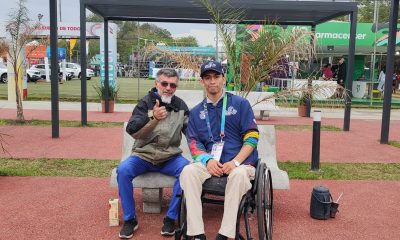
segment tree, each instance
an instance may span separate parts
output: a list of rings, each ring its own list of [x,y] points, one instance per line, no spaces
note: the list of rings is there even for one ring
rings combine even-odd
[[[29,12],[25,5],[26,0],[17,0],[17,8],[9,14],[9,19],[6,25],[6,31],[8,40],[3,40],[2,46],[7,49],[8,55],[8,61],[12,66],[14,73],[15,88],[17,109],[17,122],[24,122],[23,106],[22,101],[22,92],[18,83],[18,80],[23,77],[25,77],[20,75],[22,71],[26,64],[25,56],[21,55],[24,51],[26,45],[32,40],[32,36],[34,31],[38,26],[38,24],[32,24],[29,18]],[[29,51],[34,51],[36,47],[32,47]],[[36,46],[38,46],[40,42],[36,42]]]
[[[358,22],[366,22],[370,23],[373,22],[374,18],[374,11],[375,1],[371,0],[357,0],[359,9],[358,20]],[[389,0],[380,0],[379,2],[378,0],[379,8],[379,13],[378,22],[381,23],[385,23],[389,21],[389,14],[391,5]]]
[[[104,21],[103,18],[98,15],[94,14],[88,14],[90,15],[86,16],[86,21],[89,22],[102,22]]]
[[[115,21],[114,23],[118,25],[117,46],[117,50],[120,56],[120,62],[125,63],[129,63],[129,56],[135,52],[141,52],[148,44],[156,44],[161,42],[171,46],[194,47],[198,47],[198,42],[196,38],[192,36],[173,38],[171,33],[167,30],[150,23],[143,23],[128,21]],[[93,57],[95,54],[99,53],[99,40],[91,40],[89,47],[89,58]],[[92,14],[86,17],[86,21],[93,22],[103,22],[102,17]]]
[[[96,55],[100,53],[100,44],[98,39],[89,39],[89,48],[88,55],[87,59],[91,59],[96,56]],[[78,41],[76,45],[80,50],[80,44],[79,46]]]
[[[10,135],[0,132],[0,148],[3,153],[6,153],[11,156],[11,155],[7,150],[5,145],[7,144],[5,137],[10,137]]]
[[[175,42],[177,46],[192,47],[198,47],[198,42],[196,38],[192,36],[186,36],[188,37],[183,37],[177,38],[176,37]]]
[[[379,7],[379,11],[378,22],[381,23],[385,23],[389,21],[389,16],[391,5],[390,0],[356,0],[358,6],[359,12],[358,10],[357,22],[368,23],[372,23],[374,20],[374,14],[375,2],[377,2]],[[346,16],[342,16],[335,19],[335,20],[348,22],[350,17]]]

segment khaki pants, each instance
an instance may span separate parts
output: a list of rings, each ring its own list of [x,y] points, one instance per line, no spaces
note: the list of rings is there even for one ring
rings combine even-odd
[[[205,233],[203,220],[202,217],[202,208],[201,199],[202,185],[207,179],[211,177],[205,166],[201,163],[194,163],[186,166],[183,170],[180,176],[180,180],[181,188],[183,189],[186,200],[187,212],[187,235],[193,236]],[[236,224],[237,214],[240,202],[244,194],[251,189],[251,180],[253,180],[255,175],[255,167],[248,165],[241,165],[233,170],[228,177],[225,193],[224,212],[222,221],[219,233],[230,238],[234,238],[236,233]]]

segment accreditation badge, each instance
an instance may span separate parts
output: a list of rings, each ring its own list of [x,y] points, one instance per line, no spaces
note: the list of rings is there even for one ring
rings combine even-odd
[[[222,153],[224,145],[224,142],[218,142],[213,144],[211,154],[215,160],[220,161],[220,160]]]

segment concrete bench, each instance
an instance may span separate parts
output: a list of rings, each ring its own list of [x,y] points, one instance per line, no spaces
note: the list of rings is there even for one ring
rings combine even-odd
[[[278,109],[275,103],[274,93],[272,92],[250,92],[247,96],[246,98],[250,103],[254,112],[260,112],[258,120],[268,120],[270,111],[273,111]]]
[[[258,119],[263,120],[269,120],[269,112],[272,111],[277,110],[275,103],[274,93],[270,92],[250,92],[246,97],[252,107],[254,112],[260,112]],[[175,94],[183,100],[184,100],[190,109],[192,108],[203,100],[205,96],[202,90],[177,90]],[[234,91],[228,91],[231,93],[236,95],[237,93]]]
[[[159,173],[146,173],[135,178],[132,185],[136,188],[142,188],[143,213],[160,213],[163,194],[163,188],[172,188],[175,181],[174,177],[169,176]],[[279,169],[277,163],[276,156],[275,127],[271,125],[259,125],[260,137],[258,147],[259,155],[262,161],[266,162],[267,166],[271,169],[273,186],[274,189],[289,189],[289,179],[287,173]],[[127,123],[125,123],[123,130],[123,138],[122,155],[121,162],[131,155],[131,151],[134,141],[134,139],[125,131]],[[187,159],[191,160],[190,152],[184,135],[181,142],[182,155]],[[110,185],[117,188],[116,169],[114,169],[111,176]]]
[[[273,185],[273,189],[280,189],[284,190],[284,189],[288,190],[290,187],[289,178],[287,172],[283,171],[284,170],[279,169],[277,162],[276,153],[276,134],[274,125],[258,125],[259,135],[259,141],[257,149],[258,151],[259,157],[262,161],[266,163],[271,172],[272,181]]]
[[[202,101],[205,97],[203,90],[178,90],[180,89],[176,90],[175,95],[182,99],[187,105],[189,109],[191,109]]]
[[[148,213],[161,213],[161,205],[163,192],[163,188],[172,188],[175,181],[175,177],[169,176],[161,173],[151,172],[150,173],[146,173],[135,178],[133,182],[133,188],[142,188],[142,192],[143,212]],[[121,162],[128,158],[131,154],[132,149],[135,139],[130,136],[126,131],[127,122],[125,122],[123,129],[123,136],[122,153]],[[191,160],[191,156],[189,148],[187,142],[186,137],[182,134],[181,147],[182,151],[183,151],[182,155],[187,159]],[[116,177],[116,169],[113,169],[111,179],[110,186],[117,187],[118,185]]]

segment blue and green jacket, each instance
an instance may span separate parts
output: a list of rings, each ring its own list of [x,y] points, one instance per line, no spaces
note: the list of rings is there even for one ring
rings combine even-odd
[[[254,149],[252,154],[242,163],[256,166],[258,159],[258,153],[256,148],[258,143],[258,130],[253,111],[248,100],[227,92],[227,103],[225,127],[224,146],[220,161],[222,163],[230,161],[238,154],[244,144],[251,145]],[[221,140],[220,134],[223,99],[222,97],[215,107],[212,103],[207,103],[207,99],[205,99],[191,110],[189,116],[189,123],[186,136],[187,136],[189,146],[194,162],[202,162],[205,166],[207,161],[213,157],[210,154],[213,143]],[[209,117],[213,140],[210,138],[206,122],[204,104],[207,104],[207,110]]]

